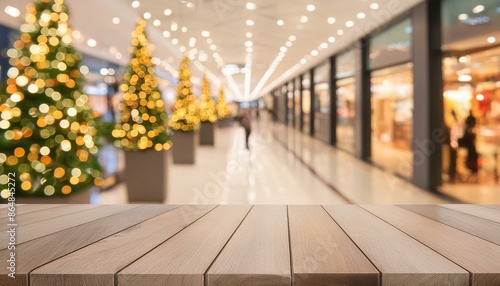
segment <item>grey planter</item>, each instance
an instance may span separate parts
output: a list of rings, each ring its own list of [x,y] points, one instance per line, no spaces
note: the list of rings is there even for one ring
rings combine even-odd
[[[199,136],[200,138],[200,145],[205,145],[214,146],[214,124],[209,122],[202,122]]]
[[[165,201],[167,189],[167,151],[156,151],[150,148],[150,150],[134,152],[130,151],[125,151],[125,167],[124,178],[127,186],[128,198],[129,202],[151,202],[162,203]]]
[[[42,197],[20,197],[16,196],[16,204],[90,204],[91,192],[92,188],[89,188],[88,190],[72,193],[66,196]]]
[[[218,121],[218,127],[220,128],[231,127],[233,124],[233,118],[231,117],[227,117],[223,119]]]
[[[197,140],[198,134],[194,132],[188,132],[176,131],[172,137],[173,147],[172,146],[173,158],[174,164],[194,164],[195,160]]]

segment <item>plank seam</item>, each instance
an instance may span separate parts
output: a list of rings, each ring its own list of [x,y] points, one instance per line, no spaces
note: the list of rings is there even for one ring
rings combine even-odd
[[[118,286],[118,273],[120,272],[134,263],[146,255],[162,245],[180,232],[182,231],[194,223],[208,214],[214,210],[219,206],[217,205],[206,213],[195,220],[166,239],[157,245],[146,252],[136,259],[131,262],[120,269],[113,275],[114,285]]]
[[[290,261],[291,285],[293,286],[294,284],[294,274],[293,261],[293,257],[291,241],[290,225],[289,214],[289,207],[288,205],[286,206],[287,212],[287,219],[288,233],[289,247]]]
[[[249,209],[247,213],[240,222],[231,235],[227,240],[224,245],[219,252],[215,257],[208,267],[203,276],[203,284],[204,286],[208,286],[207,281],[208,281],[208,277],[207,276],[210,269],[213,265],[217,259],[223,251],[229,242],[245,220],[253,208],[254,206],[253,204],[250,209]]]
[[[333,217],[325,208],[324,205],[321,205],[321,206],[328,216],[332,219],[334,223],[338,225],[338,226],[345,234],[349,239],[363,255],[373,266],[379,273],[378,280],[378,286],[383,285],[382,282],[382,272],[376,265],[362,250],[358,245],[349,235],[344,229]]]
[[[28,285],[31,285],[31,273],[39,268],[44,266],[52,262],[62,258],[66,256],[82,249],[98,242],[109,237],[142,223],[157,216],[178,208],[180,206],[175,206],[175,207],[159,214],[138,223],[130,226],[117,232],[111,234],[90,244],[86,245],[67,253],[66,254],[54,259],[40,265],[29,271],[28,271],[27,275],[27,279]],[[108,217],[120,214],[137,209],[141,207],[141,205],[138,205],[138,206],[118,213],[107,216],[91,221],[65,229],[66,230],[73,228],[90,223],[91,223],[97,220],[104,219],[108,218]],[[63,231],[65,230],[60,230]],[[57,233],[59,232],[54,232]],[[53,234],[48,234],[51,235]]]
[[[445,256],[431,247],[425,244],[416,238],[387,221],[359,205],[358,206],[358,207],[379,219],[383,221],[392,227],[398,230],[412,239],[426,247],[434,252],[438,255],[442,257],[456,265],[460,268],[468,273],[469,273],[469,285],[472,286],[472,273],[457,263],[453,261],[449,258]],[[399,206],[395,206],[397,207],[405,210],[407,210]]]

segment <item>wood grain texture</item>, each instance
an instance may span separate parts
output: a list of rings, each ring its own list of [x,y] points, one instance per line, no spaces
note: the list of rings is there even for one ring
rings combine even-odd
[[[454,204],[450,205],[438,205],[444,208],[450,209],[458,211],[485,219],[487,219],[495,222],[500,223],[500,209],[498,210],[489,207],[484,205],[465,205]]]
[[[98,207],[98,205],[67,205],[63,206],[23,214],[16,216],[16,222],[18,227],[28,225],[39,222],[58,217],[73,213],[76,213],[81,211],[88,210]],[[8,226],[6,225],[0,225],[0,231],[8,230]]]
[[[405,205],[400,207],[411,211],[455,228],[473,235],[493,243],[500,245],[500,224],[481,218],[453,210],[437,206],[429,205]]]
[[[203,275],[247,214],[251,206],[219,206],[209,213],[129,266],[118,273],[118,286],[127,286],[146,285],[150,286],[163,285],[176,286],[203,285]]]
[[[379,277],[379,272],[321,206],[289,206],[288,209],[291,250],[294,284],[303,286],[338,285],[378,285]]]
[[[493,209],[496,210],[500,210],[500,205],[478,205],[480,206]]]
[[[16,246],[16,256],[18,262],[16,266],[16,279],[7,278],[7,273],[6,260],[2,260],[0,272],[0,282],[10,286],[27,285],[29,272],[45,264],[93,243],[165,212],[173,208],[173,206],[153,205],[146,206],[128,206],[126,209],[121,206],[105,206],[108,208],[120,210],[113,215],[110,215],[68,228]],[[8,253],[6,249],[0,252],[0,257],[7,257]],[[101,208],[97,208],[90,211],[98,212]]]
[[[324,206],[326,210],[361,250],[381,272],[381,285],[388,285],[455,285],[468,285],[469,275],[466,271],[434,251],[397,229],[357,206]]]
[[[66,215],[43,221],[39,223],[24,226],[22,225],[18,226],[17,231],[17,244],[19,244],[63,230],[107,216],[113,215],[118,213],[135,207],[136,206],[122,205],[117,205],[115,206],[100,206],[96,208]],[[0,239],[7,239],[7,232],[0,232]],[[7,247],[4,245],[0,245],[0,250]]]
[[[288,231],[287,213],[286,206],[254,206],[239,228],[236,232],[210,268],[206,275],[206,285],[228,286],[241,285],[251,286],[254,285],[271,285],[278,286],[291,284],[291,272]]]
[[[367,210],[381,218],[419,241],[465,269],[472,274],[472,285],[480,286],[493,285],[500,285],[500,246],[489,242],[475,236],[471,235],[449,226],[412,212],[397,206],[372,206],[362,206]]]
[[[48,204],[34,205],[30,204],[24,205],[17,205],[16,203],[16,215],[20,215],[35,212],[42,210],[51,209],[63,206],[65,205],[60,204]],[[7,218],[8,214],[6,209],[5,211],[0,212],[0,219],[5,218]]]
[[[114,274],[141,257],[214,208],[216,206],[182,206],[141,223],[63,257],[37,269],[30,274],[31,286],[57,285],[62,286],[85,285],[115,285]]]

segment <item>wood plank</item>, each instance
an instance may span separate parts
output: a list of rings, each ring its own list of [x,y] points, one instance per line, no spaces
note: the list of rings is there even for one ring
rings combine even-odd
[[[16,216],[16,222],[18,227],[25,226],[30,224],[35,223],[54,218],[65,215],[91,209],[98,207],[98,205],[65,205],[60,207],[42,210],[34,212],[23,214]],[[0,232],[8,229],[8,225],[0,225]]]
[[[472,285],[480,286],[485,285],[500,285],[500,246],[494,244],[446,225],[399,207],[395,206],[377,206],[372,205],[362,207],[416,239],[470,272],[472,276],[471,281]]]
[[[214,206],[181,206],[116,234],[89,246],[81,249],[41,267],[30,274],[30,286],[36,286],[55,285],[62,286],[85,285],[115,285],[114,274],[121,270],[189,225],[216,207]]]
[[[75,226],[89,222],[100,218],[112,215],[130,209],[137,207],[138,206],[121,205],[110,206],[99,206],[96,208],[87,210],[58,217],[40,222],[40,223],[17,227],[16,238],[17,244],[22,243]],[[0,238],[6,240],[8,235],[5,231],[0,233]],[[8,248],[6,245],[0,245],[0,250]]]
[[[450,226],[478,237],[496,244],[500,246],[500,224],[484,219],[457,211],[437,206],[429,205],[402,205],[400,207]]]
[[[180,285],[184,286],[195,285],[203,285],[203,275],[247,214],[251,206],[220,206],[215,209],[146,255],[118,273],[118,286],[126,286],[146,285],[150,286],[163,285]]]
[[[439,205],[439,206],[457,211],[468,214],[485,219],[500,223],[500,210],[496,210],[491,208],[489,208],[483,205],[476,205],[456,204],[448,204],[444,205]]]
[[[478,205],[481,206],[489,208],[496,210],[500,210],[500,205]]]
[[[353,241],[378,269],[381,273],[381,285],[405,285],[409,286],[416,285],[468,285],[470,275],[466,271],[434,251],[397,229],[357,206],[323,206],[326,210]]]
[[[291,251],[293,270],[293,283],[302,286],[331,285],[378,285],[379,277],[379,272],[321,206],[288,206]]]
[[[291,284],[291,271],[289,247],[288,227],[286,206],[254,206],[239,228],[215,261],[208,271],[206,275],[207,286],[215,285],[222,286],[245,285],[249,286],[256,285],[273,285],[278,286]]]
[[[43,265],[70,253],[94,243],[116,233],[170,210],[176,206],[154,205],[148,205],[146,206],[133,206],[132,209],[119,206],[106,206],[112,208],[116,208],[120,210],[118,213],[59,231],[19,245],[16,248],[17,265],[16,266],[16,278],[14,279],[7,277],[6,259],[2,264],[0,271],[0,283],[6,284],[10,286],[28,285],[28,273]],[[7,257],[8,253],[6,249],[0,252],[0,257]],[[97,211],[101,208],[97,208],[90,211]]]
[[[61,204],[35,204],[17,205],[16,203],[16,215],[20,215],[39,211],[43,210],[57,208],[65,205]],[[3,212],[4,211],[0,212],[0,220],[1,218],[5,218],[9,215],[7,211]]]

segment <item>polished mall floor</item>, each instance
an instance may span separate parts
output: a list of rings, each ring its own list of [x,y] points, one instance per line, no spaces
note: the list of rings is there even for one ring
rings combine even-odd
[[[265,114],[259,119],[254,119],[253,130],[250,139],[250,150],[245,150],[244,131],[236,122],[232,127],[216,129],[216,142],[214,147],[198,146],[195,165],[173,165],[171,157],[167,175],[169,184],[166,203],[171,204],[342,204],[346,203],[369,204],[437,204],[459,202],[484,203],[500,203],[500,194],[495,186],[478,187],[474,185],[448,186],[444,188],[447,195],[457,197],[457,200],[435,195],[420,189],[400,178],[359,160],[347,153],[331,147],[294,129],[270,121]],[[111,204],[127,203],[126,186],[122,183],[94,197],[94,203]]]

